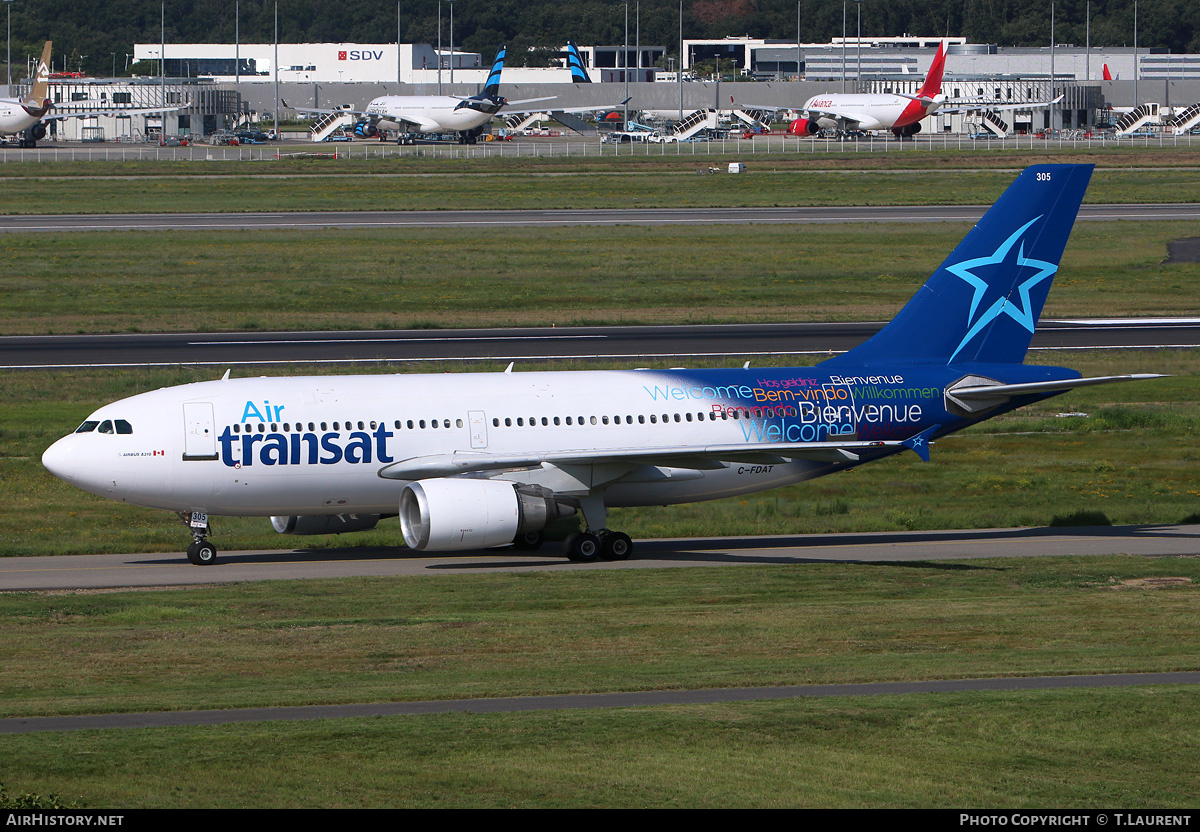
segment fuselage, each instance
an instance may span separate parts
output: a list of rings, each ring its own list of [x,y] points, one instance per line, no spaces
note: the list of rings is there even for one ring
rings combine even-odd
[[[488,106],[491,102],[483,102],[481,110],[471,106],[463,106],[465,100],[448,96],[382,96],[372,100],[365,111],[367,115],[378,119],[378,125],[386,130],[415,129],[421,132],[447,132],[472,130],[488,122],[499,108]]]
[[[0,134],[11,135],[22,132],[38,123],[48,110],[49,106],[42,108],[36,108],[18,99],[0,99]]]
[[[965,373],[945,366],[849,375],[823,373],[813,368],[682,371],[560,372],[229,379],[168,388],[131,397],[98,409],[78,429],[49,448],[42,460],[53,473],[85,490],[120,501],[162,509],[232,515],[336,514],[348,512],[394,513],[403,482],[378,475],[386,466],[406,460],[452,454],[509,454],[578,452],[599,460],[620,449],[659,448],[700,451],[711,446],[738,446],[735,461],[707,469],[634,464],[606,488],[607,505],[649,505],[704,500],[759,491],[810,478],[898,451],[894,446],[866,453],[856,460],[747,461],[749,453],[784,443],[820,442],[834,439],[903,440],[937,424],[945,434],[969,422],[947,411],[943,389]],[[538,485],[547,474],[545,467],[502,472],[497,478]]]
[[[903,128],[916,123],[935,112],[942,102],[936,99],[926,103],[899,96],[883,94],[823,94],[810,98],[803,107],[807,112],[838,113],[839,119],[823,115],[816,120],[822,128],[833,129],[846,125],[838,123],[842,119],[852,122],[851,128],[865,130],[878,130]]]

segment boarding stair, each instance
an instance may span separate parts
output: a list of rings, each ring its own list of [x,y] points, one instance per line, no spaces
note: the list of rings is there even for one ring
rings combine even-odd
[[[1198,125],[1200,125],[1200,103],[1192,105],[1176,115],[1168,122],[1174,135],[1183,135]]]
[[[984,111],[981,115],[981,121],[985,129],[997,136],[1003,138],[1009,133],[1009,125],[996,113],[992,111]]]
[[[576,133],[583,135],[594,135],[599,132],[595,124],[590,124],[575,114],[554,110],[550,114],[554,120]]]
[[[1146,103],[1135,108],[1129,112],[1120,116],[1115,123],[1115,131],[1117,136],[1130,134],[1149,123],[1158,121],[1159,115],[1159,105],[1155,103]]]
[[[531,113],[520,113],[507,116],[504,119],[506,127],[510,132],[519,132],[541,121],[549,120],[550,116],[547,112],[533,112]]]
[[[705,129],[716,129],[718,125],[718,115],[716,110],[710,108],[695,111],[676,124],[672,134],[676,139],[681,141],[690,138]]]
[[[336,130],[340,128],[353,127],[359,117],[354,113],[347,110],[335,110],[329,113],[321,115],[310,127],[310,140],[315,143],[322,142]]]
[[[733,109],[732,115],[753,130],[768,130],[770,114],[768,110],[746,109]]]

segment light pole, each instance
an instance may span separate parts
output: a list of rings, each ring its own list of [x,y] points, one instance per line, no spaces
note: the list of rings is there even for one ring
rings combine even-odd
[[[453,85],[454,81],[454,66],[455,62],[454,43],[454,10],[453,0],[447,0],[450,6],[450,84]]]
[[[11,5],[14,0],[5,0],[8,11],[8,44],[6,81],[8,89],[7,97],[13,97],[11,73]]]
[[[629,110],[628,102],[629,98],[628,45],[629,38],[628,35],[628,4],[629,0],[623,0],[625,9],[624,13],[625,19],[625,29],[624,44],[622,56],[622,62],[624,81],[624,129],[628,132]]]
[[[846,42],[847,38],[846,34],[847,26],[847,9],[846,0],[843,0],[843,26],[842,49],[842,93],[846,93]]]
[[[857,9],[857,57],[856,80],[856,92],[861,92],[861,12],[862,0],[855,0]]]

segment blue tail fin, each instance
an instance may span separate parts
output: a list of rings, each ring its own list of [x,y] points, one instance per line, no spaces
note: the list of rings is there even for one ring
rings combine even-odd
[[[1092,173],[1093,165],[1038,165],[1025,169],[895,318],[871,339],[849,352],[823,363],[830,365],[897,363],[1022,363]]]
[[[499,87],[505,59],[506,47],[502,45],[497,54],[486,83],[483,93],[485,96],[498,97],[499,93]]]
[[[577,46],[574,41],[568,41],[568,53],[567,64],[571,72],[573,83],[591,83],[590,78],[587,73]]]

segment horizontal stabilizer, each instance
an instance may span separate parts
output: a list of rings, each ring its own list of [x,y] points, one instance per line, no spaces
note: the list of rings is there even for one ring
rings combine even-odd
[[[1169,377],[1162,374],[1127,374],[1101,377],[1068,379],[1053,381],[1011,384],[981,385],[952,389],[948,391],[954,398],[965,400],[985,398],[993,398],[998,396],[1011,397],[1021,395],[1051,392],[1058,392],[1086,386]]]

